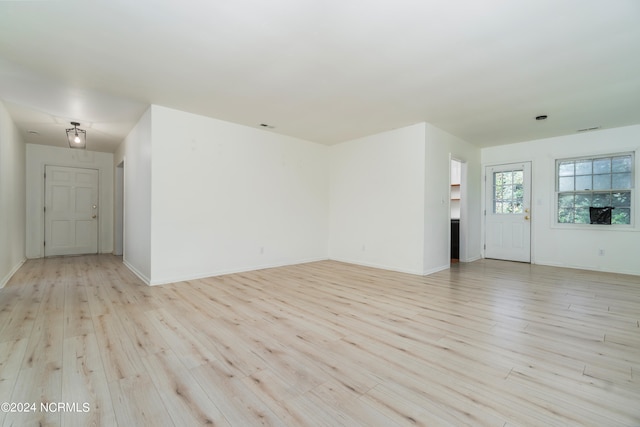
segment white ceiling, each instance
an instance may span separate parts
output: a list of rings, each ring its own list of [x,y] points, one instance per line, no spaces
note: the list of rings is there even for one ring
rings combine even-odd
[[[263,123],[276,127],[272,131],[328,145],[419,122],[426,121],[481,147],[574,133],[579,129],[597,126],[608,128],[640,123],[640,0],[335,0],[80,0],[72,1],[0,1],[0,97],[29,142],[65,146],[64,129],[70,121],[79,121],[88,131],[88,149],[112,152],[151,103],[256,127]],[[533,118],[544,113],[550,118],[542,122]]]

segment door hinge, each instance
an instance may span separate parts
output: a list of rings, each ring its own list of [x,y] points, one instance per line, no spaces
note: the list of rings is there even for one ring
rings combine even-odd
[[[486,244],[484,244],[484,248],[486,251]]]
[[[44,206],[44,211],[46,214],[46,206]]]
[[[43,246],[46,246],[46,241],[44,241],[43,244]]]

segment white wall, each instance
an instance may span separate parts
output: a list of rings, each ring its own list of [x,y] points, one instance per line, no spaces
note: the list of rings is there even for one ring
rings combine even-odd
[[[151,259],[152,255],[151,228],[151,220],[152,216],[151,205],[152,186],[151,181],[151,148],[152,144],[151,121],[151,108],[149,108],[116,151],[111,168],[113,170],[124,161],[124,227],[123,262],[146,283],[150,283],[151,277]]]
[[[335,145],[330,147],[330,179],[331,183],[329,257],[336,260],[417,274],[423,274],[423,265],[425,157],[425,123],[415,125]]]
[[[27,144],[26,151],[27,164],[26,169],[26,200],[27,212],[26,235],[26,252],[27,258],[39,258],[44,256],[44,249],[43,245],[44,237],[44,175],[45,165],[50,165],[98,169],[99,173],[99,226],[98,237],[100,253],[111,253],[113,248],[113,154],[32,144]]]
[[[425,219],[424,236],[423,274],[429,274],[449,267],[450,261],[450,159],[454,158],[464,163],[463,168],[467,176],[462,175],[460,225],[460,260],[464,262],[472,261],[480,258],[481,230],[480,215],[481,211],[480,150],[476,147],[430,124],[425,124],[425,137],[426,145],[424,161],[425,165],[424,204]]]
[[[125,160],[125,263],[149,284],[160,284],[227,273],[329,258],[359,264],[418,274],[427,274],[449,266],[449,156],[464,161],[471,176],[464,196],[468,203],[462,214],[470,233],[464,244],[467,261],[480,257],[480,165],[478,149],[426,123],[422,123],[329,147],[265,131],[153,105],[115,154],[113,167]]]
[[[640,195],[636,192],[640,187],[640,126],[631,126],[538,140],[515,144],[482,149],[482,165],[489,165],[532,160],[532,262],[540,264],[589,269],[634,274],[640,274],[640,264],[637,259],[640,252]],[[625,152],[636,150],[635,197],[635,228],[625,230],[613,230],[602,227],[594,228],[587,226],[576,228],[556,225],[554,212],[555,172],[555,159],[561,158]],[[599,256],[599,249],[605,250],[604,256]]]
[[[153,105],[152,110],[152,159],[151,236],[152,248],[151,285],[246,270],[326,259],[327,250],[329,192],[328,185],[328,147],[262,130]],[[129,174],[130,158],[126,156],[125,175]]]
[[[4,286],[25,260],[25,145],[16,126],[11,119],[3,103],[0,101],[0,288]]]
[[[461,261],[470,261],[480,258],[480,202],[481,198],[479,149],[427,123],[420,123],[415,125],[335,145],[330,147],[331,181],[329,258],[337,260],[416,274],[428,274],[450,267],[450,158],[453,157],[465,163],[464,169],[469,176],[462,188],[464,201],[461,213],[461,235],[466,233],[466,238],[461,238]]]

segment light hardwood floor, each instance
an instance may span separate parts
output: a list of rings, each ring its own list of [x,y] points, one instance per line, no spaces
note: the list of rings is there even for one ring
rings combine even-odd
[[[258,425],[321,426],[485,425],[490,426],[640,426],[640,278],[488,260],[457,264],[449,270],[422,277],[327,261],[230,275],[147,288],[112,255],[28,260],[0,293],[0,402],[36,403],[35,413],[0,412],[1,425],[128,426]],[[70,410],[42,411],[40,405],[60,402],[77,405]]]

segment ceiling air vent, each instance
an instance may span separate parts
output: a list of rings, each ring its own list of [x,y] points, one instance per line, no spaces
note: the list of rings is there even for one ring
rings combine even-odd
[[[586,132],[596,130],[600,128],[600,126],[596,126],[594,127],[585,128],[581,129],[578,129],[577,132]]]

